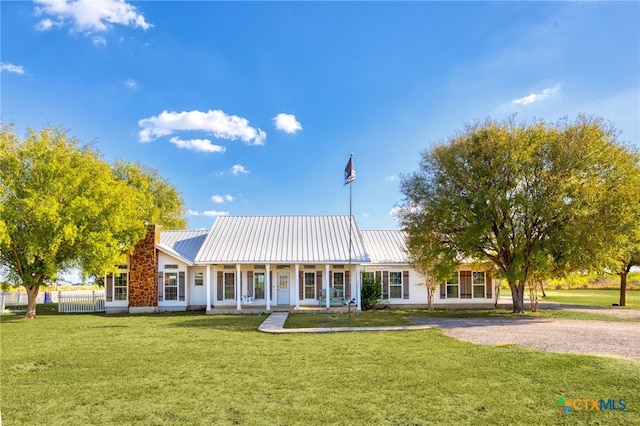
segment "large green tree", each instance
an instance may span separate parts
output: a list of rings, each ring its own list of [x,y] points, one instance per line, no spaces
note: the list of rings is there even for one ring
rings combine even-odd
[[[138,208],[142,211],[146,222],[159,225],[165,229],[179,230],[187,228],[186,209],[183,199],[180,193],[170,182],[165,179],[154,169],[139,163],[130,163],[121,159],[114,162],[113,167],[116,178],[126,182],[140,191],[140,196],[138,200]]]
[[[0,130],[0,262],[7,267],[14,281],[24,286],[28,295],[27,319],[36,316],[36,299],[40,287],[56,278],[58,271],[71,268],[79,268],[86,274],[102,275],[121,261],[123,256],[144,236],[147,212],[139,207],[146,196],[140,189],[117,177],[112,167],[101,158],[97,152],[70,137],[60,128],[47,127],[38,131],[29,130],[22,141],[15,133],[12,126]]]
[[[407,233],[410,256],[437,271],[445,272],[464,259],[488,260],[493,263],[501,276],[508,281],[512,293],[514,312],[524,312],[524,288],[534,271],[557,274],[574,270],[603,269],[609,262],[608,255],[621,230],[613,225],[626,213],[618,207],[619,200],[609,195],[621,177],[620,170],[637,170],[636,158],[630,150],[618,143],[616,131],[602,119],[581,116],[572,123],[565,119],[551,125],[541,120],[529,123],[516,121],[514,117],[501,121],[489,119],[469,125],[460,133],[422,153],[419,170],[402,178],[401,189],[405,197],[399,213],[400,222]]]

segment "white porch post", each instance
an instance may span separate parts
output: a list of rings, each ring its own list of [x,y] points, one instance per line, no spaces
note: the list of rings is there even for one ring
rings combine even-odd
[[[361,265],[357,264],[359,265],[356,265],[356,301],[357,311],[361,311],[361,298],[360,294],[361,288]]]
[[[210,265],[207,265],[206,268],[205,278],[206,288],[206,308],[205,312],[209,311],[211,308],[211,283],[210,274],[211,270]]]
[[[216,265],[213,265],[212,269],[213,275],[213,303],[214,307],[216,303],[218,299],[217,290],[218,285],[217,280],[217,276]]]
[[[265,281],[266,304],[266,309],[267,311],[271,310],[271,292],[270,271],[270,264],[266,264]]]
[[[300,284],[299,279],[299,264],[295,264],[295,273],[294,282],[296,283],[295,288],[295,299],[296,303],[295,305],[295,309],[298,310],[300,309],[299,288]]]
[[[326,263],[325,268],[325,285],[326,305],[326,309],[330,308],[330,265]]]
[[[236,268],[236,286],[237,292],[236,296],[237,304],[237,310],[241,311],[241,265],[237,263]]]

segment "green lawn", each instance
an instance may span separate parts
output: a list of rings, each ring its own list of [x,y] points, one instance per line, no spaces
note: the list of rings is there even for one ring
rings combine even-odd
[[[619,303],[619,290],[605,289],[583,289],[553,290],[546,290],[547,298],[539,298],[542,301],[570,303],[611,308],[613,303]],[[619,307],[619,309],[629,309],[640,310],[640,290],[627,290],[626,294],[627,302],[625,307]]]
[[[401,332],[270,335],[255,331],[266,316],[204,316],[201,312],[147,315],[59,314],[43,311],[36,320],[23,320],[13,315],[2,315],[0,324],[1,352],[1,405],[3,425],[83,425],[87,424],[196,425],[380,424],[385,425],[462,424],[516,425],[521,424],[640,424],[640,362],[578,355],[545,353],[506,345],[492,347],[460,342],[435,329]],[[554,406],[559,398],[626,399],[627,411],[568,412],[564,417]]]
[[[540,290],[538,294],[540,302],[555,302],[593,306],[608,308],[613,308],[612,304],[619,303],[619,289],[544,289],[548,297],[542,297]],[[627,309],[640,310],[640,290],[635,289],[626,291],[627,302],[625,307],[614,307],[617,309]],[[504,298],[511,298],[511,292],[509,288],[500,288],[500,296]],[[525,308],[528,308],[529,303],[525,299]],[[528,291],[525,287],[525,293],[528,297]]]

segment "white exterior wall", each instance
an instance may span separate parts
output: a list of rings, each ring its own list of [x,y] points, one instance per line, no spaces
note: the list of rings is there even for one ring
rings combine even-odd
[[[374,272],[378,271],[399,272],[409,271],[409,298],[405,299],[403,291],[403,298],[394,298],[384,299],[391,305],[415,305],[420,304],[427,305],[427,292],[423,277],[407,265],[399,265],[395,264],[391,265],[371,265],[363,264],[360,271],[367,272]]]
[[[485,285],[485,298],[477,298],[473,297],[473,290],[472,293],[472,298],[440,298],[440,286],[438,285],[435,292],[435,301],[436,307],[439,305],[448,305],[452,307],[468,305],[479,306],[486,306],[488,308],[494,307],[496,300],[496,280],[493,273],[491,274],[492,298],[486,298],[487,286]],[[475,268],[471,265],[460,265],[458,271],[479,271],[482,269]],[[487,278],[485,274],[485,283]]]
[[[196,267],[187,267],[187,281],[188,293],[187,306],[195,306],[202,307],[206,305],[206,268],[198,266]],[[199,286],[196,286],[195,281],[195,276],[196,272],[201,272],[203,275],[203,284]]]

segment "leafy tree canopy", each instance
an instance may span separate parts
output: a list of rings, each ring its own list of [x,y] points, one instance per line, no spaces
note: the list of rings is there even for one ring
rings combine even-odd
[[[122,261],[123,254],[129,253],[145,233],[145,221],[152,217],[141,205],[151,199],[144,189],[119,178],[111,167],[90,147],[81,145],[60,128],[46,127],[39,131],[29,130],[21,141],[10,126],[0,130],[0,262],[8,268],[14,281],[26,287],[29,298],[27,317],[35,317],[35,302],[40,285],[55,279],[59,270],[77,267],[87,274],[102,275]]]
[[[511,286],[515,312],[522,312],[524,287],[534,271],[543,275],[555,275],[574,270],[603,268],[610,264],[616,250],[626,238],[619,223],[631,223],[628,210],[619,207],[638,200],[638,186],[628,185],[634,172],[638,173],[638,156],[628,148],[618,143],[616,130],[600,118],[580,116],[573,123],[565,119],[553,125],[540,120],[531,123],[516,122],[514,117],[501,121],[489,119],[469,125],[446,142],[423,152],[418,172],[402,177],[401,188],[405,198],[398,217],[408,236],[407,240],[410,256],[420,269],[433,271],[440,281],[452,272],[462,259],[489,260]],[[619,192],[621,187],[630,192],[623,195]]]
[[[139,163],[130,163],[120,159],[113,164],[114,173],[116,178],[125,182],[139,190],[141,194],[138,200],[139,208],[142,212],[147,223],[159,225],[165,229],[179,230],[187,228],[186,210],[182,196],[174,186],[164,178],[154,169]]]

